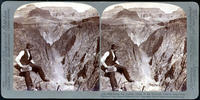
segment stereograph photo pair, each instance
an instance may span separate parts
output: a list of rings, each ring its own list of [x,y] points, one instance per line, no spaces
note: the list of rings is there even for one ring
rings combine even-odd
[[[73,3],[69,4],[61,3],[57,4],[56,3],[32,3],[21,6],[16,11],[14,17],[14,63],[13,86],[14,90],[26,90],[39,91],[48,90],[65,91],[69,90],[76,91],[156,91],[185,91],[187,88],[186,60],[187,54],[186,42],[187,44],[186,34],[187,30],[186,21],[187,18],[185,12],[179,7],[174,5],[161,3],[124,3],[113,5],[105,9],[101,17],[99,15],[97,10],[91,6],[79,3]],[[101,34],[99,27],[101,25]]]
[[[185,91],[187,88],[187,59],[187,40],[186,36],[187,32],[187,18],[183,9],[175,5],[164,3],[121,3],[109,6],[103,12],[101,16],[96,9],[89,5],[80,3],[48,2],[39,2],[37,3],[30,3],[19,7],[14,14],[14,27],[13,82],[13,89],[19,91],[50,91],[48,90],[57,91]]]
[[[199,67],[198,62],[199,56],[199,7],[197,3],[193,2],[125,2],[36,2],[14,1],[7,1],[2,3],[1,8],[1,94],[3,98],[87,98],[103,99],[101,98],[115,99],[193,99],[198,97],[199,93]]]

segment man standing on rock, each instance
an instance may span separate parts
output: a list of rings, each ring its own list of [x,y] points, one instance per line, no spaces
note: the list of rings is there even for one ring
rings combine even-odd
[[[35,65],[32,59],[32,55],[31,55],[30,51],[33,46],[34,45],[32,45],[28,43],[27,42],[26,49],[22,50],[16,58],[17,65],[15,65],[15,69],[16,67],[20,72],[20,74],[18,75],[25,77],[25,81],[27,88],[27,90],[32,90],[34,89],[33,86],[32,80],[30,76],[30,71],[34,71],[35,73],[39,73],[40,76],[43,81],[48,82],[50,81],[46,78],[45,79],[45,75],[41,67],[37,65]]]
[[[133,82],[135,81],[131,79],[126,68],[126,67],[119,65],[119,61],[118,63],[116,55],[115,53],[117,49],[117,46],[114,44],[111,45],[111,50],[107,51],[103,56],[101,59],[101,63],[102,63],[101,69],[105,72],[104,76],[107,77],[111,78],[110,79],[110,83],[112,88],[112,92],[113,91],[119,90],[115,76],[115,72],[120,72],[118,73],[124,74],[125,77],[128,82]]]

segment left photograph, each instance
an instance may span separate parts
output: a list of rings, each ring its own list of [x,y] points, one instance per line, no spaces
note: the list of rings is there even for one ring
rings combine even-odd
[[[17,91],[99,91],[99,40],[100,42],[99,33],[99,16],[97,10],[89,5],[85,4],[78,3],[60,2],[40,2],[36,3],[31,3],[24,5],[20,6],[16,11],[14,15],[14,23],[13,64],[13,89]]]

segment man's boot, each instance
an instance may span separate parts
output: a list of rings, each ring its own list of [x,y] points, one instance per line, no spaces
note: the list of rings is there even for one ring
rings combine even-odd
[[[49,82],[50,80],[46,78],[42,80],[45,82]]]
[[[134,80],[130,79],[128,79],[128,82],[136,82]]]
[[[29,91],[33,91],[34,90],[33,86],[27,86],[27,90]]]
[[[114,91],[123,91],[123,90],[119,88],[115,88]]]

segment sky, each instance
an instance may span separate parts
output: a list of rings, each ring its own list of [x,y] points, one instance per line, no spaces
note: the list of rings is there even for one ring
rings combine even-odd
[[[142,2],[129,3],[131,2],[128,3],[124,3],[112,5],[106,8],[104,11],[107,11],[112,9],[116,6],[124,6],[122,7],[127,9],[132,8],[159,8],[166,13],[170,13],[176,10],[178,9],[176,8],[181,8],[175,5],[164,3],[159,3],[145,2],[146,3]]]
[[[38,8],[43,7],[51,6],[58,7],[71,7],[79,12],[85,12],[83,11],[90,9],[88,8],[92,8],[92,6],[86,4],[80,3],[72,3],[68,2],[70,3],[62,2],[41,2],[37,3],[31,3],[24,5],[20,6],[17,10],[21,10],[19,9],[26,7],[26,5],[33,4],[37,7],[40,7]]]

